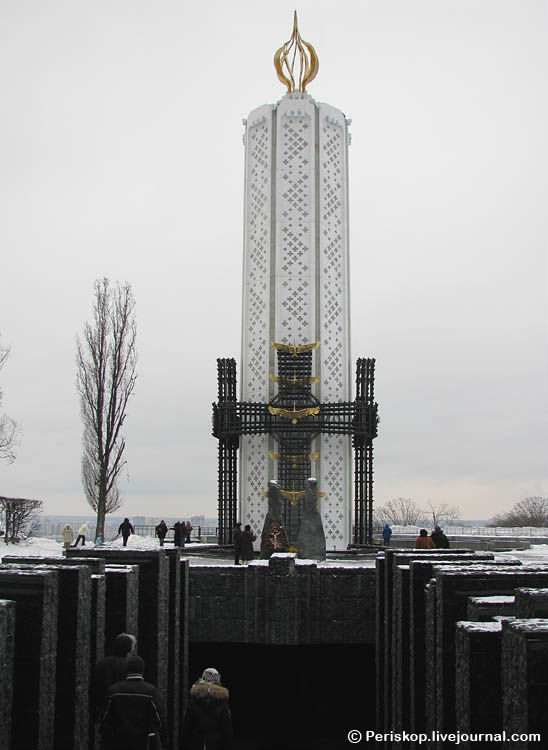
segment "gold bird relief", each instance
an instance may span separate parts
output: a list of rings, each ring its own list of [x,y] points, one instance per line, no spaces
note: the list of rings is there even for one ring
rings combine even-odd
[[[269,451],[269,457],[273,460],[280,460],[290,462],[292,462],[292,469],[297,469],[297,462],[300,461],[309,460],[314,461],[319,459],[320,453],[318,452],[314,453],[293,455],[276,453]]]
[[[309,416],[314,416],[320,413],[320,406],[312,407],[307,407],[297,410],[296,409],[296,402],[294,402],[293,410],[290,410],[279,407],[268,406],[269,413],[274,416],[279,416],[285,419],[291,420],[292,424],[296,425],[299,419]]]
[[[271,342],[271,347],[278,350],[289,352],[295,357],[304,352],[314,350],[319,347],[321,342],[317,340],[317,342],[307,344],[299,345],[294,344],[292,345],[288,345],[283,343]]]
[[[314,384],[320,381],[320,376],[307,377],[303,378],[297,378],[295,372],[293,377],[289,378],[277,376],[270,374],[269,377],[271,382],[302,387],[302,386]]]

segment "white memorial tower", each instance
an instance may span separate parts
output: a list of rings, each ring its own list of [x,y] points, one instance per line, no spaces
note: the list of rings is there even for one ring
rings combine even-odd
[[[312,393],[319,402],[348,402],[353,398],[350,355],[349,286],[348,155],[350,120],[336,107],[315,101],[305,89],[316,75],[319,63],[314,48],[299,36],[296,13],[293,34],[274,57],[276,72],[288,91],[279,102],[258,107],[250,113],[245,123],[245,191],[242,346],[240,376],[240,401],[272,403],[276,386],[277,363],[275,343],[291,346],[312,345]],[[352,449],[350,435],[320,434],[313,438],[311,476],[317,477],[327,549],[344,549],[352,537]],[[264,491],[269,479],[278,477],[275,442],[269,434],[244,435],[240,437],[239,486],[239,518],[260,535],[267,507]]]

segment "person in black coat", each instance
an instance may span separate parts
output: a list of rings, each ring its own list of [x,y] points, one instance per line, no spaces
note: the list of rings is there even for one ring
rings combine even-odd
[[[450,546],[449,541],[447,537],[443,532],[439,526],[436,526],[434,531],[432,532],[431,537],[435,544],[436,548],[449,548]]]
[[[98,661],[95,667],[95,674],[92,686],[92,703],[96,720],[99,721],[104,711],[110,686],[126,678],[128,658],[136,648],[136,639],[134,635],[122,633],[116,636],[113,643],[112,653]]]
[[[164,541],[168,531],[168,528],[164,520],[160,520],[162,521],[155,527],[155,532],[159,539],[160,546],[164,546]]]
[[[183,721],[182,732],[183,750],[229,750],[232,744],[233,732],[231,715],[228,703],[229,692],[221,683],[220,673],[214,668],[209,668],[203,671],[202,677],[191,687],[188,707]]]
[[[106,707],[101,724],[101,736],[105,750],[146,750],[150,747],[167,747],[167,721],[160,693],[154,685],[144,681],[144,660],[138,656],[131,656],[127,663],[127,677],[111,686],[109,690]],[[151,744],[149,738],[151,734],[156,736],[155,745]]]
[[[233,536],[234,551],[235,559],[235,563],[237,566],[240,562],[241,542],[242,533],[241,528],[241,522],[236,522],[232,532]]]
[[[253,559],[254,555],[253,550],[253,543],[257,537],[252,532],[249,524],[245,526],[244,532],[241,534],[240,545],[241,560],[245,563]]]
[[[118,534],[122,535],[123,541],[123,546],[126,547],[127,545],[127,541],[130,535],[135,533],[133,525],[130,522],[128,518],[124,518],[124,521],[120,525],[118,530]]]

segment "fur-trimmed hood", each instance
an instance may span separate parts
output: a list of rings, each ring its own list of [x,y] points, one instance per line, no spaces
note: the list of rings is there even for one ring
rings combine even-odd
[[[229,692],[227,688],[219,684],[202,681],[197,681],[192,687],[190,693],[191,698],[199,701],[203,701],[207,702],[212,701],[220,701],[218,702],[228,701],[229,697]]]

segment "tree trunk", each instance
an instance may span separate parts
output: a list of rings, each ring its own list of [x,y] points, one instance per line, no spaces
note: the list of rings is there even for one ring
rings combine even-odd
[[[105,542],[104,531],[106,512],[106,473],[101,466],[99,481],[99,494],[97,506],[97,517],[95,539],[99,537]]]

